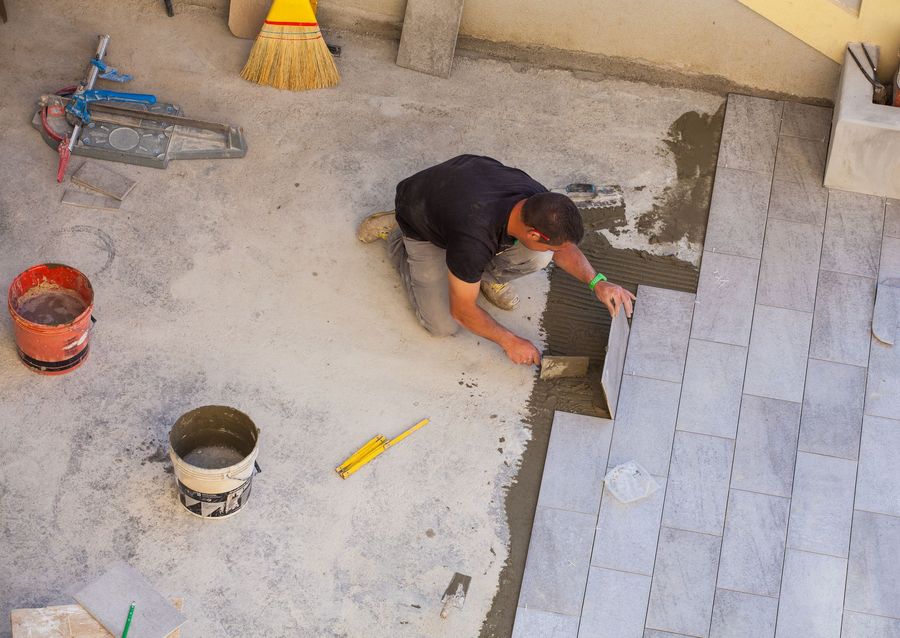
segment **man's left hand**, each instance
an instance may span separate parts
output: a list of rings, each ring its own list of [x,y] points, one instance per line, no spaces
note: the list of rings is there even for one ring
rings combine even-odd
[[[637,298],[629,291],[618,285],[607,282],[598,282],[594,289],[595,295],[608,309],[612,317],[616,317],[620,308],[623,306],[627,317],[631,317],[633,308],[632,302]]]

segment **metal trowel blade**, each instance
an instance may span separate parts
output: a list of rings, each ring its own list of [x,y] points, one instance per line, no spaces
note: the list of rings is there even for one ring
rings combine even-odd
[[[544,356],[542,359],[540,377],[542,379],[549,379],[567,377],[582,377],[587,375],[589,362],[588,356]]]

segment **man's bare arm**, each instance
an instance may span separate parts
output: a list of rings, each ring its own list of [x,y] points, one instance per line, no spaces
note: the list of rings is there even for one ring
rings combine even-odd
[[[495,342],[503,348],[510,360],[517,364],[536,365],[540,363],[540,353],[531,342],[518,336],[497,322],[476,303],[480,290],[480,283],[466,283],[449,272],[450,311],[454,319],[471,332]]]
[[[555,251],[553,259],[556,264],[569,274],[587,285],[597,274],[593,267],[578,247],[574,244],[568,243],[562,248]],[[633,294],[620,286],[602,280],[595,285],[594,292],[596,296],[608,309],[612,317],[616,315],[620,306],[625,308],[626,316],[630,317],[632,313],[632,302],[635,298]]]

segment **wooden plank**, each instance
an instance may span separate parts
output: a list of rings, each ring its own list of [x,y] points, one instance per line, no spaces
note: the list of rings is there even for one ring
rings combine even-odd
[[[11,612],[12,638],[115,638],[78,604],[66,605],[32,609],[16,609]],[[172,604],[181,612],[183,604],[183,598],[169,597]],[[180,638],[180,628],[169,634],[168,638]]]

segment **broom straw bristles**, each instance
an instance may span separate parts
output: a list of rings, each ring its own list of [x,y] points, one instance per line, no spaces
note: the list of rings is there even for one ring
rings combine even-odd
[[[247,61],[240,75],[246,80],[282,89],[301,90],[330,87],[339,83],[340,77],[331,54],[323,39],[310,4],[309,0],[275,0]]]

